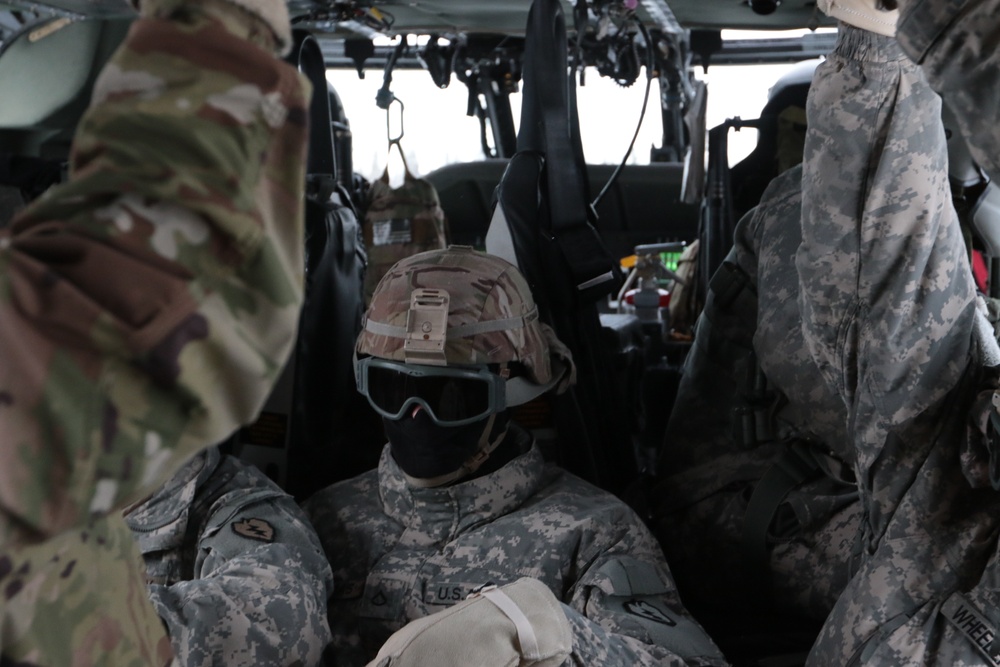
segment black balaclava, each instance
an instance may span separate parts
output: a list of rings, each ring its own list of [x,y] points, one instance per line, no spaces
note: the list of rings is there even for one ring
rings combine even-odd
[[[423,479],[434,479],[456,471],[472,458],[480,448],[490,417],[462,426],[443,426],[436,424],[425,410],[419,409],[414,416],[412,411],[397,420],[382,418],[394,459],[402,471],[412,478]],[[505,411],[493,415],[488,441],[492,442],[497,438],[502,438],[509,422],[509,413]]]

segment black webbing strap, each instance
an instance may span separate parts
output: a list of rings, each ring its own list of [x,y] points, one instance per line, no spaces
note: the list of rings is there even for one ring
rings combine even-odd
[[[769,390],[767,380],[757,360],[756,353],[752,349],[748,354],[744,391],[738,396],[743,400],[734,408],[732,431],[733,441],[743,449],[751,449],[776,440],[776,419],[775,414],[783,404],[783,397],[777,392]]]
[[[709,287],[719,307],[735,314],[749,326],[756,330],[758,301],[755,288],[746,274],[739,266],[730,261],[724,261],[712,276],[709,282]]]
[[[331,176],[336,181],[337,169],[332,129],[328,85],[322,51],[315,37],[305,30],[295,29],[293,33],[294,44],[292,49],[285,59],[307,77],[312,85],[309,112],[310,120],[307,165],[306,174]]]
[[[744,518],[741,546],[748,590],[758,601],[769,599],[770,585],[770,550],[767,540],[769,528],[781,503],[790,491],[817,474],[821,469],[808,444],[801,441],[795,441],[787,447],[764,474],[755,487],[748,504]]]
[[[522,94],[522,115],[517,145],[519,151],[538,151],[545,155],[546,184],[548,193],[550,231],[566,260],[579,294],[584,301],[592,301],[617,289],[620,279],[620,270],[591,223],[595,216],[589,209],[584,163],[575,104],[575,91],[568,68],[568,44],[564,17],[559,0],[534,0],[529,13],[525,49]]]
[[[755,353],[752,349],[747,354],[747,368],[744,389],[739,396],[743,399],[734,409],[732,428],[732,438],[742,449],[751,449],[774,439],[774,413],[780,406],[781,397],[778,393],[768,390],[767,381],[757,361]],[[715,309],[737,316],[747,331],[756,331],[758,301],[755,287],[745,272],[735,262],[724,261],[712,276],[709,287]]]
[[[998,413],[998,408],[994,405],[991,409],[988,424],[988,432],[987,436],[989,459],[989,470],[991,486],[995,490],[1000,490],[1000,413]]]

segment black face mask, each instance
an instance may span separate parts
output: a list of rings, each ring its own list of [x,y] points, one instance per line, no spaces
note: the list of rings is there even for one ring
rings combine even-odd
[[[436,424],[423,409],[414,417],[407,415],[397,420],[383,419],[386,434],[389,440],[393,457],[398,465],[406,474],[419,479],[428,479],[448,474],[458,469],[475,454],[489,418],[458,427],[447,427]],[[491,436],[506,425],[508,418],[506,412],[495,415]]]

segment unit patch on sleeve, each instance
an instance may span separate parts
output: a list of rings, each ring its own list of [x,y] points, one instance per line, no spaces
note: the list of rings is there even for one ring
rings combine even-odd
[[[274,540],[275,531],[273,526],[268,522],[262,519],[256,518],[249,518],[234,522],[231,525],[234,532],[243,537],[269,543]]]
[[[651,621],[669,626],[675,626],[676,622],[669,616],[656,606],[645,600],[637,599],[633,599],[623,603],[623,609],[628,613]]]

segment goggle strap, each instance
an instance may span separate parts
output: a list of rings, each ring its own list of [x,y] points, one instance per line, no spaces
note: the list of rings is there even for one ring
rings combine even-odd
[[[491,443],[488,439],[497,413],[492,413],[489,418],[480,439],[477,451],[456,470],[433,478],[415,478],[401,471],[408,483],[415,488],[431,488],[440,486],[462,478],[478,470],[496,448],[502,442],[508,431],[509,422]]]

